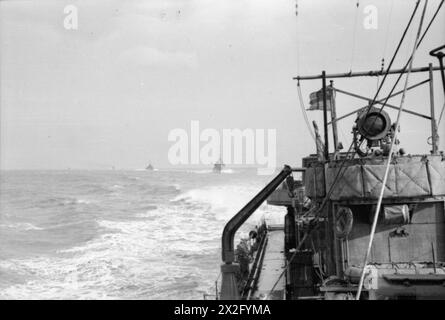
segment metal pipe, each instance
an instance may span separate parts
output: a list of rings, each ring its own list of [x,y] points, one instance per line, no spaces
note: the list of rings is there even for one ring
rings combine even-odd
[[[437,273],[436,266],[436,261],[435,254],[434,245],[432,241],[431,244],[432,255],[433,263],[433,267],[435,275]]]
[[[438,139],[437,130],[437,129],[435,117],[434,96],[433,78],[432,65],[430,62],[429,66],[430,70],[429,73],[430,81],[429,79],[430,103],[431,127],[431,132],[432,154],[435,155],[438,153],[437,137]]]
[[[376,71],[371,71],[342,73],[333,74],[325,75],[325,77],[329,79],[336,78],[348,78],[352,77],[371,76],[382,76],[387,72],[383,70],[374,70]],[[301,76],[293,77],[294,80],[311,80],[323,78],[323,74],[320,75]],[[407,69],[397,69],[393,70],[389,70],[387,74],[394,74],[407,73]],[[424,72],[428,72],[430,67],[422,67],[420,68],[414,68],[410,73]],[[433,67],[433,71],[445,70],[443,65],[439,67]]]
[[[218,280],[216,280],[215,283],[215,292],[216,300],[220,300],[218,298]]]
[[[445,94],[445,75],[444,68],[443,59],[445,56],[445,55],[441,50],[445,49],[445,45],[443,45],[430,51],[430,55],[435,57],[438,58],[440,67],[438,67],[442,70],[441,74],[442,82],[444,92]]]
[[[251,200],[225,225],[222,237],[222,260],[227,264],[231,264],[234,260],[234,237],[236,232],[239,228],[255,211],[280,184],[292,171],[291,166],[285,165],[281,172],[267,185]]]
[[[269,234],[265,233],[262,240],[261,241],[256,258],[256,265],[253,266],[251,273],[252,273],[250,281],[247,282],[245,288],[247,291],[247,300],[250,300],[251,296],[254,292],[255,288],[256,289],[261,270],[264,259],[264,257],[268,240],[268,235]],[[243,298],[246,294],[246,292],[243,292]]]

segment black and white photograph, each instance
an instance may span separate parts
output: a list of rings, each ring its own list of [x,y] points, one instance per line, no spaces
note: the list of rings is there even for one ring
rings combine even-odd
[[[329,300],[445,300],[445,0],[0,0],[0,300],[169,300],[159,311],[172,318],[193,319],[232,315],[261,317],[277,315],[281,305],[276,300],[324,301]]]

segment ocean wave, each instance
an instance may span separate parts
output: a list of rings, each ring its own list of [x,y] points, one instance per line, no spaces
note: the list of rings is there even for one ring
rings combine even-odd
[[[223,185],[221,186],[215,186],[204,188],[193,189],[186,192],[182,193],[170,200],[171,203],[181,204],[199,209],[214,215],[215,219],[226,221],[238,212],[242,208],[246,205],[259,190],[257,187],[249,185]],[[251,219],[259,219],[263,218],[272,223],[280,223],[283,210],[279,207],[268,205],[265,201],[257,210]]]
[[[202,170],[187,170],[186,172],[190,173],[201,174],[208,174],[213,172],[212,170],[208,169],[204,169]]]
[[[30,279],[26,283],[13,285],[1,290],[0,298],[31,299],[116,299],[118,296],[113,288],[116,273],[123,272],[124,263],[123,259],[108,258],[98,255],[83,255],[75,258],[45,257],[38,257],[27,259],[19,259],[4,261],[0,261],[0,267],[4,269],[11,270]],[[104,290],[107,284],[109,282],[108,290]]]
[[[256,189],[248,186],[230,185],[224,185],[222,186],[213,186],[206,188],[199,188],[190,190],[171,199],[171,202],[197,203],[210,205],[214,209],[227,209],[229,210],[242,207],[255,193]]]
[[[214,173],[212,169],[200,169],[196,170],[187,170],[186,172],[190,173],[199,174],[207,174]],[[222,169],[220,173],[225,174],[232,174],[236,172],[236,170],[230,169]]]
[[[60,229],[73,228],[74,226],[83,225],[83,224],[87,225],[91,223],[91,221],[86,219],[82,219],[84,220],[77,220],[69,222],[54,224],[52,224],[41,229],[42,230],[51,230]]]
[[[141,177],[135,176],[127,176],[126,179],[133,181],[137,181],[141,180]]]
[[[28,229],[45,227],[45,229],[58,228],[41,233],[43,241],[39,243],[30,231],[30,249],[7,244],[8,253],[15,253],[0,260],[0,273],[8,276],[8,281],[0,282],[0,299],[111,299],[202,298],[202,292],[206,291],[218,274],[220,239],[224,224],[260,190],[262,182],[252,175],[200,176],[176,171],[163,174],[122,173],[96,172],[76,178],[76,183],[67,185],[64,177],[57,181],[61,187],[43,188],[50,183],[38,183],[33,188],[32,193],[25,190],[32,208],[20,208],[18,204],[27,203],[14,192],[8,195],[11,199],[5,211],[14,213],[14,220],[1,220],[6,225]],[[258,209],[257,216],[271,215],[278,219],[284,218],[283,208],[271,207],[264,204]],[[235,238],[246,236],[259,219],[254,217],[246,222]],[[24,232],[6,229],[8,234],[21,238]],[[41,249],[42,244],[49,245],[44,254],[33,254]],[[33,224],[14,225],[15,221],[27,221]],[[141,179],[126,179],[133,174]],[[47,181],[46,172],[41,179]],[[79,222],[86,225],[73,226]],[[32,176],[29,181],[36,180]]]
[[[48,207],[61,206],[68,206],[82,204],[80,205],[90,204],[93,202],[90,200],[78,198],[64,197],[56,197],[54,198],[48,198],[44,200],[41,200],[37,205],[38,207],[42,207],[44,208]]]
[[[11,224],[0,224],[0,227],[14,229],[29,231],[30,230],[43,230],[43,228],[39,227],[36,226],[30,223],[13,223]]]

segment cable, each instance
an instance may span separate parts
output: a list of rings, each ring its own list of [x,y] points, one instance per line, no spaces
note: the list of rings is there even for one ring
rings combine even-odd
[[[381,83],[379,90],[381,90],[383,84],[388,74],[388,73],[402,43],[408,29],[412,21],[420,3],[420,0],[417,0],[416,5],[411,16],[395,52],[389,66]],[[341,170],[343,167],[349,155],[354,144],[354,140],[346,153],[345,157],[340,166],[340,168],[329,191],[324,200],[318,211],[321,211],[326,203],[331,194],[333,189],[338,179],[343,175],[346,170],[340,175]],[[416,50],[420,45],[433,22],[445,0],[442,0],[419,41],[416,46]],[[392,94],[395,88],[395,87],[403,74],[402,72],[399,76],[399,78],[393,88],[387,97],[384,103],[387,103],[387,101]],[[410,62],[412,58],[410,58],[407,63],[403,70],[405,70],[407,66]],[[355,149],[351,158],[355,156],[356,152]],[[364,140],[362,140],[359,146],[360,146]],[[379,95],[377,91],[376,96]],[[368,111],[371,109],[368,107]]]
[[[305,214],[305,216],[310,213],[312,213],[317,209],[315,215],[318,215],[322,209],[323,209],[331,195],[334,187],[340,177],[340,172],[342,177],[346,169],[341,173],[343,167],[347,160],[353,146],[355,142],[352,142],[350,147],[343,160],[341,164],[338,172],[331,186],[329,191],[325,197],[320,207],[314,209]],[[415,14],[417,10],[420,0],[417,0],[416,5],[406,28],[399,43],[382,81],[372,103],[368,108],[368,112],[369,111],[380,91],[391,67],[397,53]],[[296,251],[290,259],[288,264],[279,277],[273,286],[268,295],[270,295],[278,283],[281,278],[289,267],[289,265],[293,260],[304,242],[309,234],[319,226],[317,225],[312,229],[307,231],[300,242],[299,246],[296,249]],[[429,29],[436,17],[439,11],[445,0],[442,0],[433,16],[419,41],[417,43],[415,47],[417,49],[426,35]],[[392,92],[394,91],[395,87],[403,74],[402,72],[388,97],[391,96]],[[403,70],[404,71],[411,60],[411,57],[407,63]],[[357,151],[353,151],[352,159],[354,157]],[[388,163],[390,163],[390,157],[388,157]],[[384,101],[387,103],[388,98]],[[385,183],[383,186],[384,191],[384,187]],[[364,141],[363,139],[361,143]],[[391,150],[393,149],[391,146]],[[423,14],[422,19],[423,21]]]
[[[415,7],[408,22],[408,23],[405,28],[401,38],[392,57],[384,76],[376,93],[372,101],[369,105],[365,116],[367,116],[371,108],[374,104],[381,90],[386,79],[398,53],[403,42],[406,36],[408,30],[410,26],[417,11],[418,7],[420,3],[420,0],[417,0],[416,3]],[[387,100],[385,100],[386,104]]]
[[[382,104],[380,110],[379,108],[379,113],[383,112],[382,111],[395,89],[398,84],[404,73],[404,72],[411,61],[411,57],[406,63],[393,86],[391,90]],[[440,4],[438,6],[434,14],[416,46],[416,50],[419,47],[426,35],[428,31],[436,17],[442,6],[445,1],[445,0],[442,0]],[[373,101],[373,102],[368,108],[367,115],[369,112],[371,107],[375,101]],[[371,126],[375,123],[377,117],[376,117],[373,122]],[[362,140],[359,145],[359,147],[360,147],[364,140]],[[390,68],[389,66],[388,70],[388,72]],[[417,2],[416,9],[418,4]]]
[[[299,29],[300,31],[299,20],[301,20],[297,18],[296,25],[296,33],[297,51],[297,68],[298,74],[300,71],[300,53],[301,49],[300,38],[300,34]],[[298,17],[298,0],[296,0],[296,14]]]
[[[306,216],[316,210],[315,215],[318,215],[322,209],[323,209],[331,195],[334,187],[341,175],[342,177],[346,170],[342,171],[343,168],[354,145],[354,142],[352,142],[345,157],[342,162],[335,178],[332,184],[321,205],[313,210],[309,210],[303,217]],[[420,0],[417,0],[416,5],[411,16],[407,26],[406,27],[401,39],[393,56],[383,79],[377,92],[373,102],[374,102],[378,94],[381,89],[391,67],[403,41],[403,40],[416,12],[420,2]],[[288,264],[282,272],[274,284],[268,295],[269,297],[281,278],[288,269],[290,264],[296,256],[296,254],[301,247],[304,242],[309,234],[319,226],[317,224],[313,229],[309,230],[305,234],[297,247],[295,252],[290,259]],[[416,49],[420,44],[423,39],[436,16],[438,11],[445,0],[442,1],[421,38],[417,44]],[[355,149],[351,158],[355,156],[356,152]],[[372,105],[371,103],[369,108],[368,106],[368,112]],[[391,92],[389,96],[393,93]],[[422,19],[423,21],[423,14]],[[389,157],[388,162],[389,164]]]
[[[299,80],[297,83],[297,89],[299,100],[299,102],[305,122],[308,130],[311,136],[315,143],[316,143],[316,138],[309,121],[308,116],[306,110],[304,106],[304,99],[303,99]],[[300,42],[299,23],[299,19],[297,19],[296,27],[297,49],[297,67],[298,73],[300,70]],[[296,14],[298,17],[298,0],[296,0]]]
[[[301,107],[304,118],[305,121],[310,134],[314,141],[315,142],[316,142],[316,138],[314,133],[310,125],[310,124],[304,104],[301,91],[300,83],[299,80],[297,84],[297,88],[299,99],[300,107]]]
[[[445,101],[441,111],[438,121],[438,124],[437,125],[439,126],[445,109]]]
[[[383,73],[384,68],[385,64],[385,60],[387,45],[388,44],[389,32],[391,23],[391,19],[393,10],[394,0],[391,0],[391,4],[389,13],[388,17],[388,21],[386,30],[384,46],[382,54],[381,65],[381,72]],[[377,91],[379,87],[379,76],[377,76]],[[376,97],[377,100],[378,96],[378,94]]]
[[[417,44],[419,40],[424,18],[428,2],[428,0],[425,0],[425,3],[421,17],[417,33],[414,47],[410,58],[410,62],[404,86],[404,91],[402,96],[395,126],[394,135],[391,142],[389,155],[388,156],[386,167],[378,200],[377,206],[375,211],[367,250],[364,261],[359,284],[356,296],[356,300],[359,300],[360,298],[364,280],[366,268],[371,251],[379,214],[381,207],[383,197],[388,176],[392,157],[393,155],[395,142],[397,138],[397,133],[399,128],[401,115],[402,113],[404,101],[405,100],[409,77],[412,69],[412,66],[417,48]]]
[[[383,51],[382,55],[383,61],[386,54],[387,44],[388,44],[389,32],[391,24],[391,19],[393,10],[394,0],[391,0],[391,4],[389,13],[388,18],[388,22],[386,30],[385,42]]]
[[[415,7],[412,13],[408,23],[404,31],[396,49],[394,53],[390,63],[378,90],[374,98],[372,103],[368,106],[368,113],[384,83],[397,54],[405,37],[414,17],[420,3],[420,0],[417,0]],[[345,156],[345,157],[340,166],[340,168],[329,191],[321,205],[319,211],[321,211],[332,193],[334,187],[340,175],[341,170],[346,162],[351,151],[354,145],[354,140],[350,146]],[[356,153],[355,149],[352,157],[354,157]],[[431,25],[432,21],[428,24]],[[361,144],[364,140],[359,143]],[[445,0],[442,0],[443,3]],[[385,101],[387,102],[388,98]],[[433,18],[434,19],[435,15]],[[420,40],[419,43],[420,45]]]
[[[404,72],[411,61],[411,57],[406,63],[398,77],[390,92],[382,105],[379,111],[379,113],[382,111],[396,87],[398,83],[403,75],[403,70]],[[416,46],[416,50],[418,48],[426,35],[429,29],[436,17],[445,0],[442,0],[433,16],[419,41]],[[371,109],[368,109],[368,113],[369,111]],[[374,121],[376,120],[375,118]]]
[[[380,72],[383,73],[385,64],[385,60],[383,56],[382,58],[381,63],[381,68]],[[379,88],[379,75],[377,75],[377,91]],[[376,98],[377,99],[378,97],[378,92]]]
[[[352,46],[350,64],[350,71],[352,72],[353,61],[355,50],[356,34],[357,24],[357,20],[359,4],[359,0],[357,0],[356,5],[356,10],[355,14],[353,31]]]
[[[432,24],[432,23],[435,19],[440,9],[445,1],[445,0],[442,0],[435,12],[435,13],[430,21],[421,38],[418,45],[422,42],[427,32]]]

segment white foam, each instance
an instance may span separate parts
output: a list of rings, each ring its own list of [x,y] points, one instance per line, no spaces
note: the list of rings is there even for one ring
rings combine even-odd
[[[30,223],[13,223],[11,224],[0,224],[0,227],[15,229],[26,230],[26,231],[31,230],[43,230],[43,228],[36,226]]]
[[[76,202],[78,204],[90,204],[91,202],[90,200],[82,199],[77,199]]]
[[[235,184],[237,185],[225,185],[208,187],[208,188],[193,189],[179,195],[172,199],[171,202],[183,202],[187,204],[194,204],[203,206],[207,205],[210,214],[214,214],[216,218],[223,220],[227,220],[237,213],[242,208],[260,191],[260,187],[256,186]],[[272,223],[278,223],[282,221],[283,214],[282,216],[283,208],[272,206],[263,203],[251,219],[255,219],[259,220],[263,216]]]
[[[213,257],[220,247],[220,238],[225,222],[237,213],[262,187],[248,183],[241,184],[233,182],[225,185],[213,185],[196,188],[183,192],[167,203],[157,204],[155,209],[135,215],[131,215],[113,220],[112,215],[103,215],[97,222],[101,233],[88,242],[58,251],[56,255],[6,260],[0,261],[0,267],[22,275],[28,281],[1,289],[0,298],[27,299],[107,299],[141,297],[156,298],[165,298],[175,292],[177,298],[182,283],[199,281],[200,285],[212,282],[206,270],[201,270],[196,264],[201,262],[197,259],[183,258],[195,255],[205,255]],[[269,215],[281,220],[284,216],[282,208],[272,207],[263,204],[251,222],[246,224],[237,237],[245,236],[253,225],[257,223],[262,215]],[[196,286],[183,296],[196,291]],[[180,190],[179,184],[172,184],[175,189]],[[219,263],[215,262],[215,271]],[[175,290],[170,290],[173,285]]]
[[[186,171],[190,173],[201,174],[206,174],[211,173],[214,171],[207,169],[203,170],[192,170]]]
[[[82,199],[70,198],[71,199],[66,199],[61,202],[61,204],[65,206],[67,205],[84,204],[90,204],[91,202],[91,201],[86,199]]]

